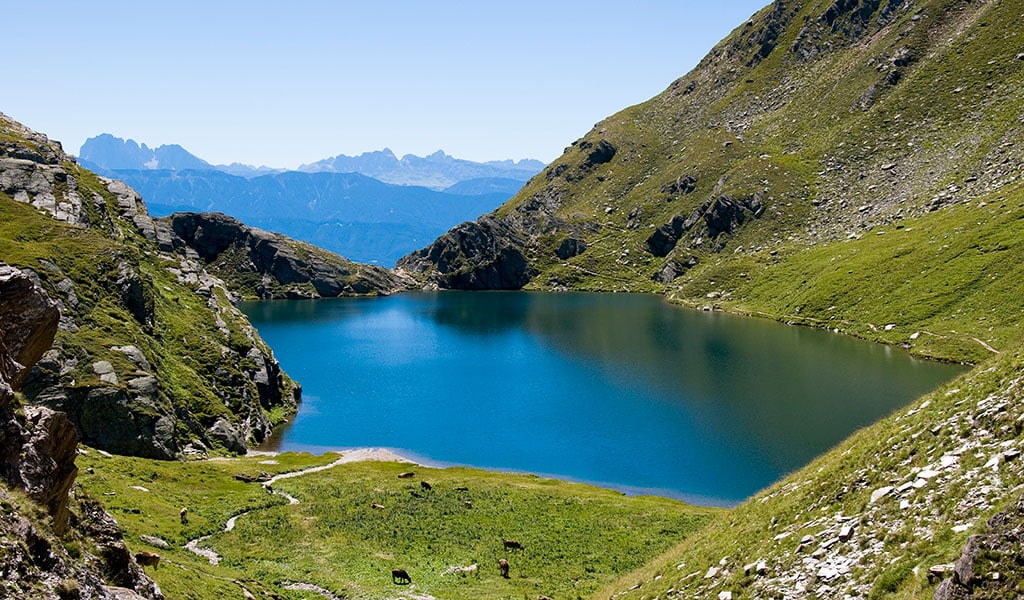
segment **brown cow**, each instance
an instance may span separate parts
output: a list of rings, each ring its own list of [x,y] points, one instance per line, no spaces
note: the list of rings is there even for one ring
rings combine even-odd
[[[502,558],[498,560],[501,577],[508,579],[509,577],[509,564],[507,560]]]
[[[400,474],[396,477],[406,479],[415,477],[414,476],[414,472],[404,472]]]
[[[137,563],[142,566],[152,566],[157,571],[160,559],[160,555],[155,553],[143,551],[135,554],[135,558]]]
[[[411,578],[405,569],[392,569],[392,573],[393,583],[397,584],[402,583],[411,584]]]
[[[509,550],[524,550],[523,546],[519,541],[505,539],[503,542],[504,549]]]
[[[420,484],[422,489],[426,491],[432,491],[432,485],[425,481],[421,481]]]
[[[188,507],[183,507],[179,512],[181,524],[186,525],[188,524]]]

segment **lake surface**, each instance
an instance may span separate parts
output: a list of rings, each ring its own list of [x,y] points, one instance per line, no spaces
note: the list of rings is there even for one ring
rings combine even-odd
[[[897,349],[806,328],[787,326],[770,321],[682,309],[649,295],[566,293],[441,292],[403,294],[386,298],[256,302],[241,304],[287,372],[303,385],[303,400],[294,422],[275,434],[274,449],[317,452],[356,447],[387,447],[427,465],[457,464],[527,472],[592,483],[633,493],[652,493],[710,505],[733,505],[824,452],[858,428],[871,423],[962,372],[962,367],[915,359]]]

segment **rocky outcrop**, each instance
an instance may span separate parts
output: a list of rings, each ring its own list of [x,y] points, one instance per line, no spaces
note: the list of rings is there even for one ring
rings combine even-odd
[[[646,239],[646,247],[649,253],[657,257],[665,257],[675,249],[676,245],[685,234],[692,231],[696,238],[716,238],[723,234],[732,234],[745,222],[753,218],[760,218],[765,210],[760,192],[736,200],[730,195],[723,195],[706,201],[685,218],[680,215],[675,215],[670,222],[659,227]],[[704,225],[695,229],[700,224]]]
[[[234,291],[243,295],[266,299],[290,297],[328,297],[390,294],[410,287],[412,280],[379,267],[354,263],[341,257],[280,235],[249,227],[230,217],[216,213],[179,213],[157,221],[159,228],[167,227],[172,233],[171,243],[175,251],[186,257],[199,259],[205,268],[229,283]]]
[[[586,251],[587,247],[586,242],[580,239],[574,237],[570,237],[563,240],[555,251],[555,253],[560,259],[565,260],[579,255]]]
[[[0,262],[0,377],[13,387],[19,387],[30,366],[36,362],[50,346],[56,333],[60,315],[54,302],[41,291],[27,274]]]
[[[429,281],[440,288],[475,290],[510,290],[522,288],[536,272],[529,264],[524,253],[527,241],[505,222],[488,215],[473,222],[464,223],[454,228],[425,249],[410,254],[397,262],[397,268],[416,273],[430,273]]]
[[[934,594],[934,600],[963,600],[975,598],[1005,598],[1018,597],[1020,590],[1019,585],[1024,572],[1020,550],[1024,544],[1024,497],[1009,509],[995,515],[988,520],[984,532],[969,537],[958,559],[948,568],[932,568],[932,573],[952,574],[938,585]]]
[[[77,449],[77,432],[64,413],[53,411],[44,407],[30,406],[25,408],[25,433],[20,460],[19,479],[29,496],[44,506],[52,517],[54,530],[60,535],[66,531],[69,519],[68,495],[77,474],[77,468],[74,463]]]
[[[20,489],[50,517],[49,522],[37,520],[36,509],[0,489],[0,553],[4,558],[0,566],[0,597],[115,598],[107,584],[112,583],[142,598],[163,598],[158,588],[140,569],[127,550],[117,523],[96,504],[69,496],[76,477],[77,433],[65,415],[41,406],[27,406],[15,411],[17,400],[14,394],[28,371],[53,342],[59,317],[57,306],[27,273],[0,263],[0,475],[8,487]],[[86,548],[77,560],[67,554],[65,542],[77,541]]]
[[[64,415],[40,407],[28,407],[21,416],[14,411],[14,390],[19,389],[25,375],[51,344],[56,333],[59,314],[55,303],[24,273],[5,264],[0,264],[0,424],[0,475],[10,484],[24,489],[28,495],[45,506],[54,520],[54,528],[60,534],[66,529],[68,518],[67,506],[68,492],[75,476],[74,458],[77,441],[75,431]]]
[[[667,260],[662,268],[653,277],[654,280],[666,284],[670,283],[684,274],[689,270],[699,264],[699,260],[694,254],[676,259],[671,259]]]

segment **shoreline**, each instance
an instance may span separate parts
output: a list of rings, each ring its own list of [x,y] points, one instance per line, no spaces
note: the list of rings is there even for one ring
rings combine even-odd
[[[721,509],[732,509],[746,500],[731,500],[681,493],[666,489],[641,487],[582,479],[564,475],[518,470],[509,468],[491,467],[435,460],[420,456],[402,454],[393,449],[378,447],[362,447],[358,448],[336,449],[319,448],[312,450],[250,450],[243,458],[275,457],[284,454],[308,453],[315,456],[338,455],[338,459],[326,465],[299,472],[277,475],[273,480],[286,479],[302,473],[325,470],[338,465],[355,462],[391,462],[431,469],[464,468],[477,470],[492,474],[511,474],[530,475],[543,479],[588,486],[620,493],[628,497],[649,496],[679,501],[691,506]]]
[[[307,452],[315,456],[323,456],[329,454],[339,454],[339,459],[331,464],[342,464],[352,462],[388,462],[405,463],[420,466],[426,466],[387,448],[373,447],[364,447],[338,450],[325,450],[318,454],[314,452]],[[299,453],[304,451],[273,451],[249,449],[245,455],[237,458],[254,458],[263,457],[272,458],[287,453]]]

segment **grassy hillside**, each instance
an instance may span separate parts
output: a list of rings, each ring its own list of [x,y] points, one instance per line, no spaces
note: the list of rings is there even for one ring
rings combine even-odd
[[[586,598],[620,576],[654,558],[704,524],[718,510],[691,507],[675,501],[651,497],[627,497],[617,492],[523,475],[490,473],[466,468],[433,469],[392,462],[352,462],[272,483],[273,490],[288,494],[299,502],[291,505],[282,494],[268,494],[258,482],[245,483],[236,478],[292,472],[327,464],[338,457],[295,454],[213,461],[167,463],[89,453],[79,458],[81,484],[87,492],[101,499],[118,520],[132,549],[158,552],[162,556],[159,569],[149,571],[169,598],[193,599],[239,597],[243,588],[258,596],[274,593],[283,598],[316,598],[313,587],[344,598],[379,598],[411,595],[456,599],[539,597]],[[183,549],[185,543],[208,535],[199,545],[220,554],[218,566]],[[391,578],[392,568],[405,568],[412,578],[412,585],[396,585]],[[476,574],[444,573],[449,567],[479,565]],[[500,577],[497,559],[510,561],[510,578]],[[524,550],[504,550],[503,539],[515,539]],[[168,542],[168,549],[142,539],[143,534]],[[189,507],[187,526],[180,522],[180,507]],[[224,531],[227,520],[238,515],[232,531]],[[416,472],[412,480],[396,477],[407,470]],[[433,489],[425,490],[419,482],[428,481]]]

